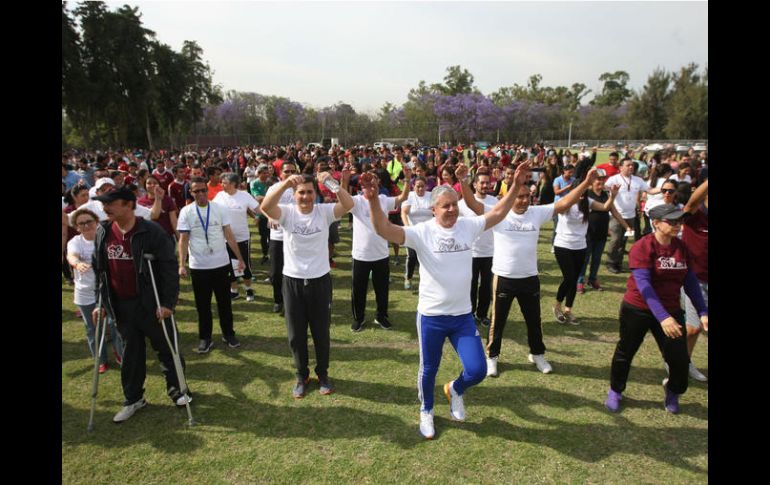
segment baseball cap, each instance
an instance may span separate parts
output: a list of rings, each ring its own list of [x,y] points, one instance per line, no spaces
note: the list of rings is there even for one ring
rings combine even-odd
[[[103,185],[108,184],[114,186],[116,185],[113,179],[108,177],[104,177],[97,180],[94,186],[96,190],[100,190]]]
[[[659,219],[676,220],[680,218],[686,213],[673,204],[662,204],[655,207],[649,211],[650,219]]]
[[[97,200],[106,203],[110,203],[119,200],[136,201],[136,196],[132,191],[125,188],[121,188],[93,198],[93,200]]]

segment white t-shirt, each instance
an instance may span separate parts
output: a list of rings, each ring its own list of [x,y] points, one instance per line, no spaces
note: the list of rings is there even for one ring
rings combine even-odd
[[[92,268],[85,272],[81,272],[72,267],[72,272],[75,284],[74,297],[74,303],[77,305],[90,305],[96,303],[95,284],[96,279]],[[88,241],[80,234],[71,239],[67,244],[67,255],[76,254],[80,260],[87,263],[90,267],[95,247],[95,240]]]
[[[573,250],[579,250],[587,248],[586,236],[588,228],[588,220],[583,221],[583,214],[578,207],[578,204],[573,204],[565,214],[558,214],[558,221],[556,229],[556,236],[554,242],[554,246]]]
[[[530,206],[524,214],[519,215],[512,211],[507,214],[503,221],[493,227],[494,241],[494,253],[492,270],[494,274],[507,278],[518,279],[538,275],[537,262],[537,244],[541,226],[546,222],[551,220],[554,212],[554,204],[538,206]]]
[[[488,230],[481,233],[472,246],[472,255],[474,258],[493,257],[494,253],[494,237],[492,231]],[[476,199],[484,204],[484,209],[485,213],[490,211],[499,200],[494,196],[486,195],[484,199]],[[463,217],[473,217],[477,216],[467,205],[463,199],[458,202],[459,214]]]
[[[353,219],[352,256],[355,260],[368,262],[381,260],[389,257],[388,241],[376,234],[370,216],[370,209],[368,200],[361,195],[353,196],[354,204],[352,211]],[[381,208],[385,214],[395,209],[395,203],[396,197],[389,197],[380,193],[379,200]]]
[[[302,214],[295,204],[278,204],[281,210],[280,225],[284,228],[283,235],[284,239],[283,250],[284,260],[283,275],[294,278],[309,279],[318,278],[330,272],[328,247],[329,227],[331,223],[335,221],[334,210],[335,203],[325,203],[321,204],[315,204],[310,214]]]
[[[195,203],[188,204],[181,210],[178,218],[177,231],[182,232],[189,232],[188,252],[189,258],[189,268],[194,269],[213,269],[232,264],[226,248],[226,240],[224,236],[224,226],[231,225],[230,211],[217,203],[209,202],[205,208],[201,208]],[[208,218],[208,230],[204,231],[203,227]],[[206,237],[208,233],[208,244]]]
[[[77,208],[80,209],[88,209],[95,213],[98,217],[100,222],[108,220],[108,216],[103,209],[103,202],[96,200],[89,200],[89,201]],[[149,208],[136,204],[134,212],[135,215],[149,221],[151,220],[151,211]],[[75,211],[67,215],[71,226],[73,223],[72,216]]]
[[[406,247],[416,250],[420,264],[420,283],[417,311],[421,314],[428,316],[451,315],[457,316],[470,313],[472,309],[470,298],[470,285],[472,277],[472,262],[471,245],[483,231],[486,223],[484,216],[459,218],[451,229],[442,228],[434,219],[412,226],[404,227]]]
[[[407,200],[402,203],[402,207],[410,206],[410,210],[407,217],[412,226],[422,222],[428,221],[434,217],[431,204],[431,192],[426,190],[425,194],[420,198],[415,191],[410,191]]]
[[[238,190],[235,194],[231,195],[223,190],[216,195],[212,201],[221,205],[230,211],[231,227],[237,242],[248,241],[250,237],[249,230],[247,209],[256,210],[260,204],[251,195],[244,191]]]
[[[679,179],[678,174],[675,174],[671,176],[668,180],[673,180],[679,183],[681,182],[692,183],[692,178],[689,174],[685,176],[686,177],[682,180]]]
[[[620,185],[620,189],[615,199],[614,203],[615,207],[624,219],[634,218],[636,215],[636,209],[638,193],[642,191],[646,192],[650,190],[650,186],[642,178],[632,175],[630,179],[625,177],[621,174],[617,174],[608,178],[604,185],[608,189],[615,185]]]
[[[646,198],[645,207],[645,213],[648,213],[649,208],[651,208],[661,203],[663,199],[663,194],[659,192],[655,194],[647,194]],[[662,185],[668,180],[662,177],[659,177],[655,184],[655,188],[662,188]],[[649,205],[652,204],[652,206]]]
[[[284,240],[283,231],[278,221],[268,218],[268,225],[270,228],[270,240],[282,241]],[[294,202],[293,195],[294,191],[292,187],[288,187],[281,196],[278,202],[279,205],[284,204],[293,204]],[[266,195],[278,189],[280,182],[269,187],[266,193]]]

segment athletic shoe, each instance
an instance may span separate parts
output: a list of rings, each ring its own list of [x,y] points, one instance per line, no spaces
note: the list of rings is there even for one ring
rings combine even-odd
[[[573,312],[565,312],[564,315],[566,319],[566,323],[570,324],[571,325],[576,326],[580,324],[578,320],[579,319],[576,319],[572,313]]]
[[[328,376],[324,377],[318,377],[319,383],[319,393],[323,395],[328,395],[334,393],[335,389],[331,381]]]
[[[621,393],[616,392],[611,389],[608,392],[608,396],[604,404],[610,412],[619,412],[620,402],[622,398]]]
[[[351,331],[355,332],[359,332],[361,331],[364,324],[364,321],[358,322],[354,320],[354,321],[351,325]]]
[[[492,377],[498,377],[498,372],[497,368],[498,356],[486,359],[487,367],[487,376]]]
[[[450,414],[452,419],[458,421],[465,421],[465,412],[464,408],[463,397],[457,394],[452,385],[454,381],[445,384],[443,389],[450,405]]]
[[[420,411],[420,433],[427,439],[434,439],[435,433],[433,418],[433,410],[429,411]]]
[[[396,266],[399,266],[400,264],[400,258],[399,256],[395,256],[394,259],[394,263],[392,263]]]
[[[336,262],[332,259],[330,259],[329,262],[330,268],[336,268],[337,266]]]
[[[577,286],[577,292],[580,294],[585,294],[585,285],[582,283],[578,283]]]
[[[283,304],[281,303],[275,303],[272,309],[273,313],[281,313],[283,310]]]
[[[607,265],[606,267],[607,271],[613,274],[618,274],[621,272],[619,268],[616,267],[611,265]]]
[[[239,341],[234,335],[230,336],[223,336],[221,340],[231,348],[237,348],[241,346],[240,342]]]
[[[191,394],[182,394],[180,395],[175,400],[175,405],[179,407],[184,407],[187,403],[191,403],[193,399]]]
[[[108,364],[106,363],[101,363],[98,368],[99,375],[100,374],[102,374],[106,372],[108,368]]]
[[[679,408],[678,395],[668,390],[667,385],[669,379],[665,378],[662,383],[665,391],[664,406],[669,413],[676,414],[679,412]]]
[[[535,364],[536,366],[542,373],[547,374],[552,372],[552,368],[549,362],[544,358],[544,354],[537,355],[529,354],[528,357],[528,361]]]
[[[486,317],[485,317],[480,320],[481,325],[485,327],[489,327],[491,323],[490,319]]]
[[[559,304],[554,304],[553,309],[554,315],[557,321],[561,323],[567,323],[567,319],[564,313],[563,313]]]
[[[271,279],[272,278],[268,277],[264,279],[263,282],[268,283],[272,282],[271,281]]]
[[[197,349],[197,353],[202,354],[208,353],[213,347],[213,341],[210,339],[201,339],[199,343],[199,345]]]
[[[412,287],[411,280],[407,279],[405,279],[404,285],[404,289],[407,290],[411,289]]]
[[[551,246],[550,252],[551,254],[555,254],[555,247],[553,246]]]
[[[382,316],[374,318],[374,323],[378,324],[380,327],[386,330],[390,330],[392,328],[392,324],[391,324],[386,316]]]
[[[240,298],[240,296],[239,292],[233,292],[231,291],[230,293],[231,301],[234,300],[236,300]]]
[[[146,406],[147,404],[146,400],[143,398],[138,401],[132,404],[123,407],[113,418],[113,422],[118,423],[124,422],[130,418],[140,409]]]
[[[692,362],[690,362],[688,372],[689,372],[689,376],[694,379],[701,382],[705,382],[708,380],[706,376],[699,371],[694,365]]]
[[[591,281],[593,282],[589,282],[590,285],[594,290],[599,291],[604,291],[602,287],[600,285],[598,281]]]
[[[293,397],[296,399],[300,399],[304,397],[307,391],[307,387],[310,381],[309,377],[304,379],[298,379],[294,387],[293,392]]]
[[[247,289],[246,292],[246,301],[248,302],[252,302],[256,300],[254,292],[252,289]]]
[[[80,309],[78,308],[75,313],[76,318],[82,318],[82,313]]]

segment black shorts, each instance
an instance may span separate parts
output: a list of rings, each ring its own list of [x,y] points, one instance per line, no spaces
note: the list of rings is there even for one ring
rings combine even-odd
[[[403,222],[401,218],[401,214],[399,213],[392,213],[394,214],[389,214],[388,217],[389,221],[394,224],[399,226],[403,226]]]
[[[340,242],[339,229],[340,221],[336,221],[329,225],[329,233],[328,244],[336,244]]]

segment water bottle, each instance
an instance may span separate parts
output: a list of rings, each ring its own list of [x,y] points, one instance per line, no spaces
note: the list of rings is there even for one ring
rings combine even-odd
[[[330,192],[335,193],[335,194],[339,192],[340,188],[340,184],[334,178],[330,176],[324,180],[323,184]]]

